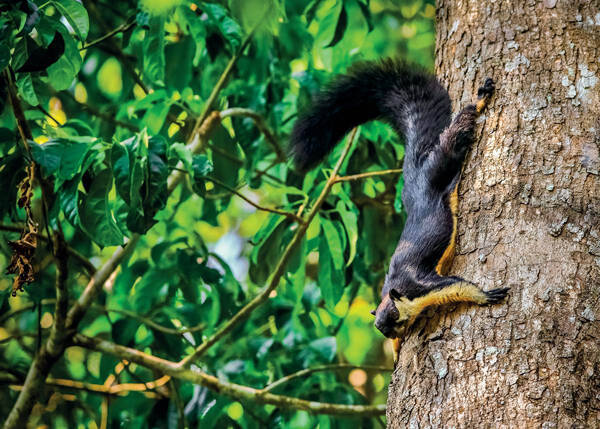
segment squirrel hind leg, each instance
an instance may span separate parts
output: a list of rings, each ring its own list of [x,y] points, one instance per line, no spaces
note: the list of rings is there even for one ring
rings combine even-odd
[[[479,88],[477,93],[478,99],[476,106],[477,113],[481,113],[489,103],[490,100],[495,90],[495,84],[492,78],[487,77],[483,85]]]

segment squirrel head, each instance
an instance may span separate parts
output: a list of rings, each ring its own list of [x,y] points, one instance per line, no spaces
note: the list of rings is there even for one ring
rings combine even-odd
[[[383,335],[389,338],[401,337],[413,318],[411,302],[407,297],[403,295],[395,289],[390,289],[388,293],[383,296],[382,300],[377,309],[372,311],[371,314],[375,315],[375,327],[380,330]]]

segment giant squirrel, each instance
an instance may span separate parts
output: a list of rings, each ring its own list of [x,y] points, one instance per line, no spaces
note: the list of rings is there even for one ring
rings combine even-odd
[[[317,96],[313,106],[298,119],[292,131],[290,149],[296,164],[302,172],[317,165],[351,129],[365,122],[380,119],[390,124],[405,140],[405,155],[403,165],[404,184],[402,201],[407,213],[407,220],[395,251],[392,256],[381,294],[382,301],[374,312],[376,326],[385,337],[394,338],[394,360],[397,360],[400,339],[422,311],[430,306],[456,302],[469,302],[482,305],[497,303],[507,295],[508,287],[484,291],[475,284],[460,277],[447,274],[454,255],[458,203],[457,188],[466,154],[473,141],[473,133],[476,119],[488,103],[495,89],[493,80],[488,78],[478,92],[478,104],[468,104],[451,122],[451,104],[449,95],[434,76],[419,68],[399,61],[386,60],[379,62],[358,63],[347,74],[339,76]]]

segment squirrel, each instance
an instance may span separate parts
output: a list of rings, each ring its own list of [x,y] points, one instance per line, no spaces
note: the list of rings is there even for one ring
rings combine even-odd
[[[433,75],[416,66],[388,59],[383,61],[359,63],[353,66],[347,74],[338,76],[329,86],[318,94],[312,107],[298,118],[293,128],[290,143],[291,154],[299,170],[305,171],[316,166],[351,129],[363,123],[377,119],[387,122],[405,139],[405,155],[403,163],[404,186],[401,199],[408,215],[404,228],[391,260],[381,293],[382,301],[372,313],[375,317],[375,326],[384,336],[394,339],[394,364],[398,359],[400,341],[421,312],[427,307],[457,302],[467,302],[481,305],[498,303],[507,295],[508,287],[484,291],[473,283],[460,277],[447,274],[454,256],[456,233],[458,200],[457,189],[467,152],[473,142],[475,121],[490,101],[495,89],[494,81],[488,77],[478,91],[476,104],[468,104],[451,122],[451,101],[448,93]]]

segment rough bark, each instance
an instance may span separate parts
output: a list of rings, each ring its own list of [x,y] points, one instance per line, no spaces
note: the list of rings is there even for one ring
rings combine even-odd
[[[488,308],[463,305],[429,312],[402,346],[399,362],[390,385],[387,412],[389,427],[600,427],[600,180],[600,2],[559,0],[493,1],[438,0],[436,66],[439,78],[446,83],[457,109],[466,103],[486,75],[494,77],[499,91],[481,122],[479,135],[466,164],[460,189],[458,253],[452,271],[487,288],[511,286],[508,302]]]

